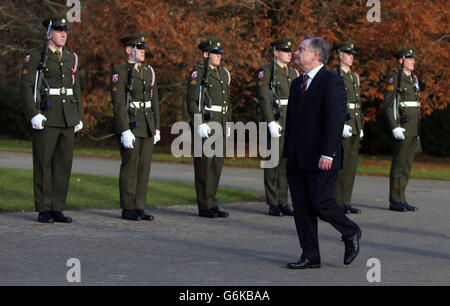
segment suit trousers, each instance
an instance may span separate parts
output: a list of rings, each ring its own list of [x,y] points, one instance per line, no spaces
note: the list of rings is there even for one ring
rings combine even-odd
[[[351,237],[359,231],[358,225],[349,219],[345,214],[341,206],[336,202],[333,192],[335,186],[338,170],[332,170],[330,171],[316,171],[312,172],[292,171],[288,171],[287,175],[294,209],[294,217],[301,248],[303,251],[302,258],[306,258],[312,260],[320,260],[320,255],[318,237],[318,218],[331,224],[337,230],[341,233],[342,237]]]
[[[410,136],[403,140],[394,140],[394,149],[390,173],[390,184],[389,201],[398,203],[406,201],[406,189],[409,179],[415,154],[418,144],[418,136]]]
[[[146,205],[146,201],[148,186],[151,165],[154,142],[153,137],[136,137],[133,149],[125,149],[120,142],[120,137],[119,135],[120,154],[121,152],[122,162],[120,168],[119,182],[120,198],[120,204],[122,209],[144,209]]]
[[[352,135],[351,137],[342,139],[343,151],[343,169],[339,170],[336,185],[334,192],[337,202],[342,206],[350,204],[355,180],[357,166],[358,160],[358,155],[360,143],[360,139],[359,135]]]
[[[43,212],[47,210],[54,211],[63,211],[66,202],[72,165],[74,142],[74,127],[63,128],[55,127],[46,127],[42,130],[32,130],[33,165],[34,194],[36,211]]]

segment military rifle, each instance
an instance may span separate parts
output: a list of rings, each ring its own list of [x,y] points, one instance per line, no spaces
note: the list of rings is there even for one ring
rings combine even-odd
[[[49,92],[49,86],[47,82],[44,77],[44,74],[46,70],[46,66],[48,57],[49,41],[50,41],[51,35],[52,20],[50,20],[48,26],[46,35],[44,39],[44,43],[42,51],[41,60],[36,73],[34,89],[34,98],[35,102],[39,109],[45,109],[50,107]],[[42,102],[42,97],[45,99]]]
[[[401,86],[403,75],[404,65],[405,61],[405,57],[403,54],[403,60],[401,66],[401,68],[399,72],[397,89],[396,93],[396,97],[394,101],[394,119],[397,120],[396,116],[397,106],[397,102],[398,104],[398,110],[399,112],[398,121],[400,124],[404,124],[408,122],[408,118],[406,114],[406,111],[405,106],[400,105],[400,96]]]
[[[133,113],[136,118],[136,108],[131,109],[130,105],[131,103],[131,93],[133,89],[134,72],[136,53],[136,45],[135,45],[133,50],[133,54],[132,61],[129,65],[128,70],[128,81],[126,89],[125,106],[125,108],[128,112],[128,116],[127,116],[129,124],[130,129],[132,129],[137,128],[139,124],[137,120],[134,122],[130,122],[130,112],[134,112]]]
[[[274,114],[275,116],[275,121],[278,121],[282,116],[279,103],[280,103],[280,100],[276,93],[276,48],[277,47],[273,46],[273,53],[272,70],[270,83],[269,94],[270,99],[273,105]]]
[[[210,107],[211,107],[211,99],[207,89],[208,89],[208,83],[207,76],[208,78],[209,69],[210,55],[212,47],[212,42],[213,41],[209,40],[208,55],[204,63],[204,71],[200,87],[199,94],[199,111],[203,116],[203,120],[207,121],[212,119],[212,113],[205,114],[205,106]]]

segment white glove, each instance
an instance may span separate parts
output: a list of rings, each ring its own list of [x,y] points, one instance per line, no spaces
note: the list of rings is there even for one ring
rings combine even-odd
[[[79,131],[83,128],[83,124],[82,121],[79,121],[79,124],[76,125],[74,129],[74,133],[78,132]]]
[[[154,144],[155,144],[160,141],[161,137],[160,134],[160,130],[156,130],[156,132],[154,136]]]
[[[405,138],[404,134],[405,130],[405,129],[401,127],[398,127],[392,130],[393,135],[396,140],[404,140]]]
[[[352,127],[348,125],[344,124],[343,132],[342,133],[342,137],[344,138],[348,138],[352,136]]]
[[[207,138],[209,137],[209,133],[211,133],[211,130],[209,126],[205,123],[201,124],[200,124],[197,129],[197,132],[201,138]]]
[[[363,138],[364,137],[364,133],[362,129],[360,131],[360,138]]]
[[[127,130],[123,132],[122,131],[121,142],[126,149],[133,149],[134,147],[135,137],[133,133],[129,130]]]
[[[277,122],[273,121],[268,124],[269,131],[271,135],[271,137],[275,138],[279,138],[281,136],[281,132],[282,128]]]
[[[44,127],[44,121],[46,121],[47,120],[45,116],[44,116],[40,113],[36,115],[31,119],[31,124],[33,129],[38,130],[42,130]]]
[[[226,137],[229,137],[231,134],[231,128],[229,127],[227,127],[227,132]]]

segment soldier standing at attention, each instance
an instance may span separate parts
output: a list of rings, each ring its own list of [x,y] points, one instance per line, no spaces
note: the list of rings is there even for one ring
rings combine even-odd
[[[337,70],[337,74],[343,79],[347,94],[347,115],[342,134],[343,156],[343,168],[339,171],[334,192],[337,202],[343,207],[346,214],[357,214],[361,213],[360,209],[354,208],[350,205],[355,178],[357,165],[360,140],[363,136],[363,117],[361,109],[360,84],[359,77],[355,72],[351,71],[354,57],[357,53],[354,48],[356,43],[352,41],[346,41],[337,45],[337,50],[340,64]]]
[[[270,43],[274,53],[273,63],[265,65],[258,69],[257,78],[257,95],[262,114],[262,121],[268,123],[269,132],[270,136],[268,140],[270,146],[271,138],[279,138],[279,152],[280,156],[278,165],[273,168],[264,168],[264,184],[267,204],[269,207],[269,215],[276,216],[282,216],[284,215],[293,216],[293,210],[287,205],[288,193],[288,185],[286,173],[286,160],[283,156],[284,136],[286,112],[291,82],[300,75],[297,70],[289,66],[292,57],[293,47],[292,49],[293,39],[280,39]]]
[[[221,65],[223,39],[210,39],[201,42],[198,47],[201,51],[204,64],[196,67],[190,72],[188,80],[186,102],[187,109],[191,118],[190,123],[192,134],[193,144],[195,138],[193,133],[197,133],[202,139],[202,147],[205,139],[211,136],[211,129],[208,123],[213,122],[219,123],[222,127],[223,131],[223,135],[217,135],[223,140],[223,148],[225,148],[225,137],[230,136],[230,129],[226,127],[226,122],[231,122],[230,87],[231,79],[229,71]],[[202,156],[194,157],[195,183],[198,208],[200,217],[216,218],[218,217],[225,218],[229,216],[228,212],[222,211],[219,206],[216,196],[224,161],[224,157],[216,156],[206,157],[202,151]],[[200,115],[203,123],[196,127],[194,125],[194,115]]]
[[[416,149],[418,145],[420,116],[419,89],[418,77],[413,74],[416,56],[413,47],[408,47],[398,51],[394,54],[401,68],[391,74],[388,80],[384,96],[384,111],[394,139],[393,155],[390,173],[390,190],[389,195],[390,209],[396,211],[417,211],[417,207],[411,206],[406,200],[405,192],[409,178]]]
[[[155,217],[145,213],[146,200],[153,149],[154,145],[160,140],[160,133],[159,128],[160,124],[158,92],[154,70],[150,65],[144,65],[146,45],[145,41],[146,33],[132,35],[122,38],[121,42],[125,48],[126,62],[115,68],[112,73],[111,84],[111,93],[113,106],[114,120],[113,124],[115,133],[118,135],[120,151],[122,160],[119,179],[120,199],[123,219],[135,221],[143,220],[152,221]]]
[[[45,223],[61,222],[70,224],[73,220],[62,213],[66,202],[73,159],[74,133],[82,129],[82,107],[80,83],[77,70],[78,58],[75,53],[66,49],[65,45],[69,28],[65,15],[55,15],[43,21],[43,25],[47,30],[46,40],[43,46],[33,49],[28,52],[24,62],[21,77],[21,87],[20,92],[26,118],[32,123],[33,171],[35,207],[38,212],[38,221]]]

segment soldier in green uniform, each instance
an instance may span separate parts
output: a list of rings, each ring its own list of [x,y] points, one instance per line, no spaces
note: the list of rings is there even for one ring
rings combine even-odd
[[[339,171],[334,191],[337,202],[343,207],[346,214],[360,214],[360,209],[354,208],[350,205],[356,172],[360,140],[363,136],[363,117],[361,109],[360,84],[359,77],[355,72],[351,71],[354,57],[357,53],[355,50],[355,41],[347,41],[341,43],[336,46],[340,64],[336,72],[342,77],[347,93],[347,115],[342,134],[343,156],[343,168]]]
[[[406,200],[405,192],[409,178],[416,149],[418,145],[419,127],[420,118],[419,87],[417,76],[413,74],[416,56],[413,47],[408,47],[398,51],[394,54],[401,68],[391,74],[388,80],[384,96],[384,111],[394,139],[394,147],[390,175],[390,191],[389,193],[390,209],[396,211],[416,211],[417,207],[410,205]]]
[[[125,48],[126,62],[118,66],[113,70],[111,80],[111,93],[114,117],[113,125],[119,141],[119,146],[122,160],[119,179],[120,199],[123,219],[137,221],[142,220],[151,221],[155,218],[145,212],[148,185],[153,149],[154,145],[160,140],[160,119],[158,90],[154,71],[152,67],[144,64],[146,45],[145,41],[146,33],[141,33],[123,37],[121,42]]]
[[[286,160],[283,156],[285,122],[287,106],[291,82],[299,76],[299,72],[289,65],[292,56],[293,48],[292,49],[293,39],[280,39],[269,43],[274,51],[274,58],[272,64],[267,64],[259,68],[257,74],[257,96],[261,110],[263,122],[267,122],[269,131],[268,136],[269,147],[271,144],[271,138],[278,138],[279,142],[279,151],[280,157],[278,165],[273,168],[264,168],[264,184],[267,204],[269,207],[269,214],[273,216],[293,215],[293,210],[287,205],[288,193],[288,185],[286,173]]]
[[[55,15],[43,21],[43,25],[48,29],[47,34],[48,39],[44,45],[28,51],[22,68],[20,92],[26,118],[32,124],[33,171],[35,207],[38,212],[38,221],[46,223],[60,222],[65,223],[72,223],[72,218],[65,216],[62,212],[65,206],[68,190],[73,158],[74,134],[82,128],[82,107],[80,83],[77,70],[78,58],[74,52],[68,50],[64,47],[66,42],[69,25],[64,15]],[[42,81],[38,80],[42,77]]]
[[[223,135],[217,135],[222,142],[225,149],[225,137],[230,136],[230,129],[226,127],[226,122],[231,122],[230,87],[231,79],[229,71],[221,65],[223,39],[209,39],[201,42],[198,47],[201,51],[203,60],[207,59],[208,64],[198,65],[190,72],[187,85],[186,106],[190,116],[190,124],[192,133],[193,145],[197,136],[193,134],[197,133],[203,144],[206,138],[211,137],[211,129],[208,123],[216,122],[222,126]],[[202,151],[200,156],[194,156],[195,183],[199,216],[204,217],[215,218],[220,217],[224,218],[230,215],[220,209],[216,195],[224,161],[224,157],[217,156],[207,157]],[[202,123],[197,126],[195,124],[194,116],[200,116]],[[202,82],[206,72],[206,82]]]

